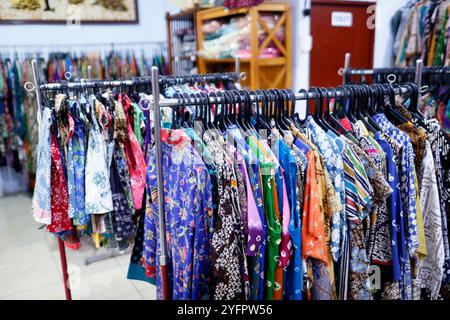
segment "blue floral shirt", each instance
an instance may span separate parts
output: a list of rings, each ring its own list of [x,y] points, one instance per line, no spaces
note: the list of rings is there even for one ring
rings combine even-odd
[[[164,184],[164,206],[166,218],[166,236],[169,279],[169,290],[172,294],[172,300],[197,300],[210,298],[210,283],[211,265],[209,256],[211,239],[213,228],[212,205],[212,187],[209,173],[197,151],[193,147],[189,138],[180,130],[162,130],[162,165]],[[153,148],[149,155],[149,161],[147,173],[147,204],[144,229],[144,245],[143,258],[147,273],[156,278],[158,300],[162,298],[161,285],[161,276],[159,268],[159,256],[160,250],[159,235],[159,212],[157,196],[157,182],[155,162],[155,152]]]

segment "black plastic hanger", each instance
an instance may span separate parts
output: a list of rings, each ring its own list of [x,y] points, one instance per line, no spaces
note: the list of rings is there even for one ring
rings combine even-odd
[[[262,126],[258,129],[265,129],[269,131],[268,133],[272,132],[271,131],[271,128],[268,122],[267,113],[268,106],[267,105],[267,98],[263,90],[257,90],[255,91],[256,95],[259,100],[258,107],[258,113],[260,108],[261,111],[259,119],[258,117],[258,123]]]
[[[374,92],[370,86],[366,85],[365,84],[364,89],[366,93],[367,99],[363,109],[362,110],[362,116],[364,120],[365,121],[363,121],[367,128],[373,132],[374,133],[379,132],[382,130],[381,129],[375,121],[371,118],[370,111],[371,106],[375,104],[375,101],[376,97],[374,96]]]
[[[309,94],[307,90],[305,89],[301,89],[297,92],[300,94],[302,94],[305,96],[305,100],[306,106],[304,119],[300,118],[299,113],[296,113],[296,116],[293,117],[294,123],[297,124],[299,130],[303,125],[308,117],[309,113]]]
[[[332,115],[330,111],[331,103],[332,99],[334,99],[334,104],[333,102],[334,105],[338,94],[335,88],[329,88],[329,89],[325,89],[327,93],[327,98],[325,107],[324,118],[325,123],[327,123],[329,130],[333,132],[334,134],[339,135],[339,132],[332,126],[334,125],[339,128],[341,128],[345,130],[336,119]]]
[[[333,130],[333,129],[329,123],[325,120],[324,115],[324,109],[328,108],[324,105],[324,101],[325,99],[325,104],[329,105],[329,92],[324,88],[318,88],[319,98],[319,102],[318,117],[320,120],[322,124],[323,129],[326,131]]]
[[[366,121],[366,116],[367,116],[366,112],[369,102],[370,96],[370,92],[367,86],[364,85],[360,87],[361,93],[361,102],[357,112],[357,117],[364,125],[368,130],[374,133],[378,131],[377,130],[369,121],[369,117],[368,116]]]
[[[386,93],[388,94],[389,100],[388,104],[385,107],[385,114],[390,121],[396,125],[399,125],[408,121],[408,120],[403,117],[395,108],[396,103],[395,100],[395,93],[394,89],[392,85],[384,84],[384,88],[386,89]]]

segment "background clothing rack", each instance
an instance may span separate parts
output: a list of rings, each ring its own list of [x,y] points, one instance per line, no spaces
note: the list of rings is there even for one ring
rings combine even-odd
[[[102,81],[88,80],[76,82],[61,82],[49,84],[41,84],[38,71],[37,60],[33,58],[32,63],[33,83],[28,82],[23,85],[27,91],[35,91],[36,99],[38,105],[37,112],[37,116],[38,127],[41,123],[42,91],[55,91],[63,89],[78,89],[92,87],[98,87],[102,88],[141,85],[151,83],[153,97],[155,101],[154,106],[159,108],[159,91],[160,85],[173,85],[199,81],[207,82],[208,80],[223,81],[235,80],[239,87],[240,81],[246,75],[240,72],[240,61],[236,58],[236,72],[231,73],[196,75],[191,75],[172,77],[160,77],[158,67],[152,67],[152,77],[138,78],[132,80],[114,81]],[[64,243],[60,238],[57,238],[60,257],[66,300],[72,300],[72,298],[67,267],[67,258]],[[160,111],[155,109],[154,114],[156,124],[155,127],[155,144],[156,150],[161,150],[160,141]],[[160,258],[164,263],[161,263],[162,274],[167,276],[165,246],[161,248],[163,253]],[[164,217],[160,216],[162,221],[160,234],[163,238],[165,233]],[[159,198],[160,203],[158,208],[163,208],[163,199],[161,195]],[[158,186],[162,185],[162,175],[158,179]],[[157,169],[161,168],[161,159],[159,158]],[[168,279],[163,279],[163,283],[167,283]],[[163,191],[160,187],[157,192]],[[167,284],[164,287],[167,292]],[[109,258],[109,255],[104,258]]]
[[[382,70],[388,73],[390,69],[389,68],[375,69],[352,69],[350,66],[351,56],[350,52],[345,54],[344,67],[339,69],[338,73],[343,77],[343,85],[349,84],[350,76],[353,75],[363,75],[361,76],[370,75],[374,75],[378,71]],[[417,84],[418,88],[421,88],[422,80],[422,75],[424,71],[423,60],[419,59],[416,62],[416,68],[391,68],[392,71],[401,69],[402,71],[409,72],[415,72],[415,78],[414,82]]]
[[[24,50],[22,51],[37,53],[41,51],[63,50],[70,51],[79,51],[83,49],[102,49],[110,51],[123,47],[128,49],[132,46],[137,46],[146,47],[150,46],[157,47],[161,53],[165,53],[165,48],[167,45],[165,41],[144,41],[140,42],[114,42],[84,43],[48,44],[22,45],[0,45],[0,53],[4,53],[8,52],[12,53],[16,53],[20,50]]]

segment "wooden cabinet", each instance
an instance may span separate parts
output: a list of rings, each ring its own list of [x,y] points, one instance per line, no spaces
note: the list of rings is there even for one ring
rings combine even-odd
[[[205,35],[202,30],[202,26],[207,22],[213,20],[226,20],[238,16],[250,16],[250,58],[241,58],[241,71],[247,72],[247,78],[241,83],[244,87],[255,89],[278,88],[291,88],[292,84],[292,44],[291,9],[289,3],[275,2],[269,2],[250,8],[228,10],[222,7],[199,11],[196,16],[198,49],[202,49],[205,39]],[[234,57],[230,57],[226,59],[212,59],[199,55],[197,60],[198,64],[199,73],[234,71]],[[264,58],[260,57],[263,52],[270,44],[280,52],[280,57]],[[266,15],[273,15],[278,17],[276,21],[273,25],[269,26],[264,17]],[[283,30],[284,34],[283,41],[280,41],[276,34]],[[261,33],[265,36],[260,37]]]

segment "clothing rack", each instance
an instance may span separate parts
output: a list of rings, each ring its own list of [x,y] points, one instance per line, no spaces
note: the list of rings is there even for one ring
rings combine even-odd
[[[37,121],[39,127],[41,124],[42,91],[54,91],[71,89],[100,88],[132,86],[151,84],[152,91],[154,99],[154,105],[159,107],[159,91],[160,85],[173,85],[201,81],[205,82],[212,81],[235,81],[240,87],[240,81],[245,78],[245,73],[240,73],[240,61],[236,58],[236,72],[232,73],[208,74],[202,75],[166,76],[160,77],[158,67],[152,67],[152,73],[151,77],[138,78],[130,80],[99,81],[95,80],[85,80],[77,82],[69,82],[65,81],[51,84],[41,84],[38,71],[37,60],[33,58],[32,63],[33,82],[28,82],[23,85],[28,92],[34,91],[36,95],[36,100],[38,105],[37,112],[38,117]],[[69,278],[67,264],[67,259],[64,242],[58,237],[58,243],[66,300],[72,300],[71,290],[69,284]],[[161,150],[160,125],[160,112],[155,109],[154,112],[155,122],[159,124],[155,128],[155,144],[156,150]],[[161,251],[165,253],[160,255],[162,275],[167,275],[167,261],[165,241],[161,241],[162,246]],[[160,215],[161,227],[160,235],[164,240],[165,228],[165,221],[164,217]],[[159,208],[163,210],[163,194],[161,193],[159,197]],[[161,166],[161,160],[159,156],[157,167],[158,173]],[[162,174],[158,179],[158,186],[162,186]],[[163,285],[166,291],[166,295],[168,294],[167,285]],[[163,283],[167,283],[168,279],[163,277]],[[103,256],[104,260],[112,255]],[[95,257],[95,261],[102,260]],[[160,187],[157,192],[163,191]]]
[[[343,68],[339,69],[338,74],[343,77],[343,85],[348,84],[350,76],[355,75],[366,76],[370,76],[378,74],[382,74],[387,75],[387,81],[392,83],[396,81],[396,74],[409,75],[414,75],[414,83],[416,83],[419,88],[422,88],[423,81],[422,80],[423,76],[432,74],[437,75],[450,75],[450,67],[424,67],[423,60],[419,59],[416,62],[416,67],[410,67],[400,68],[396,67],[392,68],[363,69],[352,69],[350,66],[351,53],[346,53],[345,57],[344,66]]]
[[[396,78],[393,73],[399,71],[416,75],[414,81],[419,88],[421,88],[422,80],[422,76],[425,70],[423,66],[423,60],[419,59],[416,62],[416,68],[391,68],[369,69],[352,69],[350,66],[351,57],[351,53],[346,53],[344,61],[344,67],[338,70],[338,74],[343,77],[343,85],[348,84],[350,75],[359,75],[363,76],[374,75],[378,71],[382,71],[387,73],[393,72],[388,77],[388,82],[395,82]],[[433,68],[426,68],[427,70]]]
[[[343,85],[349,84],[348,83],[351,75],[360,75],[364,76],[369,75],[374,75],[377,71],[377,69],[352,69],[350,66],[351,57],[351,53],[347,52],[345,55],[344,63],[344,67],[338,70],[338,74],[343,77]],[[415,74],[414,82],[419,89],[417,98],[420,99],[421,90],[422,86],[422,77],[424,68],[423,60],[419,59],[416,62],[416,68],[401,68],[402,72],[410,72]],[[396,76],[392,73],[387,76],[388,82],[393,83],[396,81]],[[383,68],[382,71],[389,73],[391,69],[393,73],[395,70],[399,70],[399,68]]]
[[[152,67],[151,73],[152,77],[153,104],[155,133],[155,154],[156,160],[155,167],[157,176],[156,183],[157,181],[158,198],[159,220],[160,262],[160,269],[162,281],[162,296],[164,300],[169,300],[168,283],[167,256],[165,233],[166,228],[164,208],[164,187],[162,167],[161,130],[160,115],[159,111],[161,107],[168,107],[192,105],[206,102],[203,98],[175,99],[165,99],[162,101],[159,100],[159,71],[157,67]],[[311,99],[315,99],[315,93],[311,92],[300,92],[295,94],[295,101]],[[394,93],[398,95],[410,92],[410,88],[402,86],[394,87]],[[336,90],[328,93],[330,98],[344,97],[345,93]],[[223,102],[223,99],[216,97],[208,97],[208,102],[212,104]],[[257,95],[250,95],[250,102],[257,102]]]
[[[4,50],[15,51],[16,53],[19,49],[23,49],[28,51],[37,52],[44,50],[48,51],[55,50],[78,51],[82,49],[92,48],[99,49],[101,48],[113,51],[119,47],[128,48],[132,46],[140,46],[145,47],[151,46],[158,47],[163,54],[166,46],[166,41],[143,41],[139,42],[137,41],[135,42],[112,42],[90,43],[71,43],[63,44],[59,43],[55,44],[46,44],[24,45],[0,45],[0,53]]]
[[[160,265],[160,269],[162,281],[162,293],[163,299],[168,300],[170,299],[168,288],[167,250],[165,238],[166,229],[164,209],[164,189],[162,167],[160,108],[163,107],[193,105],[206,102],[200,98],[191,98],[187,100],[181,99],[169,99],[159,100],[160,85],[177,83],[181,83],[181,80],[190,81],[194,81],[210,79],[217,79],[223,76],[222,80],[231,80],[233,76],[238,82],[245,74],[238,72],[232,73],[170,77],[160,77],[158,67],[152,67],[150,78],[137,78],[132,80],[116,81],[84,81],[68,83],[66,82],[50,84],[40,84],[40,82],[36,60],[32,60],[32,67],[34,84],[29,82],[24,85],[27,91],[35,91],[38,105],[38,123],[40,126],[41,118],[41,113],[42,91],[50,91],[70,89],[97,88],[116,87],[140,85],[145,84],[151,84],[153,96],[153,107],[155,131],[155,147],[158,199],[159,217]],[[71,300],[72,298],[69,283],[69,276],[67,270],[67,259],[64,244],[62,240],[58,237],[58,242],[66,299]],[[310,92],[301,92],[294,95],[296,100],[314,99],[316,93]],[[410,92],[410,88],[403,86],[399,86],[393,89],[397,95]],[[340,91],[329,92],[329,98],[344,97],[345,93]],[[218,103],[223,102],[223,99],[216,97],[209,97],[208,103]],[[257,95],[250,95],[250,102],[257,102]]]

